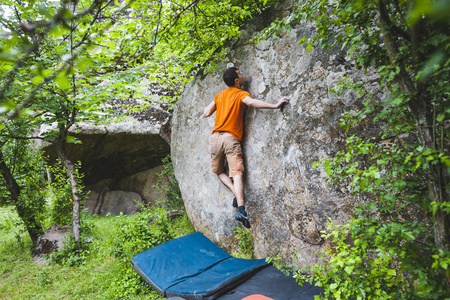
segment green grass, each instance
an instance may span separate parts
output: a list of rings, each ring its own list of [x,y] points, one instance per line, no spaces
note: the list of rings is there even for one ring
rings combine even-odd
[[[119,279],[121,266],[120,261],[113,255],[114,241],[120,233],[120,226],[125,218],[131,218],[135,216],[111,216],[105,217],[85,216],[85,222],[93,229],[89,236],[92,242],[83,264],[75,267],[66,266],[53,263],[45,265],[34,264],[32,260],[32,245],[31,241],[21,226],[18,226],[19,220],[12,207],[0,207],[0,299],[118,299],[111,289],[112,284]],[[188,219],[184,216],[170,222],[171,229],[176,237],[191,233],[194,231]],[[127,299],[163,299],[154,291],[148,289],[145,294],[133,295]]]

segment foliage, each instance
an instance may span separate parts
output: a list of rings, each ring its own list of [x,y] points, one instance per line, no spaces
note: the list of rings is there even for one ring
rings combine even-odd
[[[21,186],[21,205],[23,205],[25,210],[30,214],[34,214],[38,222],[43,226],[47,205],[46,207],[45,188],[46,188],[45,183],[44,162],[42,158],[42,153],[31,144],[27,143],[19,143],[21,144],[15,154],[16,155],[15,159],[21,159],[20,163],[16,161],[11,164],[15,166],[15,170],[16,178]]]
[[[155,209],[153,208],[144,207],[139,213],[134,216],[122,219],[119,225],[120,229],[114,240],[112,254],[120,261],[120,267],[118,275],[111,285],[111,293],[117,298],[127,298],[131,295],[144,293],[148,293],[150,289],[143,279],[130,267],[130,263],[133,256],[160,244],[170,240],[174,237],[167,217],[164,210],[160,208]]]
[[[42,213],[43,207],[45,203],[45,195],[39,192],[45,187],[45,181],[44,162],[42,158],[42,154],[30,141],[22,140],[11,140],[2,147],[6,162],[12,167],[12,172],[20,186],[22,187],[21,192],[24,202],[35,202],[35,206],[33,209],[30,204],[26,204],[28,208],[36,211]],[[10,201],[6,201],[6,204],[10,204]]]
[[[2,168],[0,179],[0,205],[4,204],[8,205],[12,204],[15,205],[25,227],[20,226],[21,230],[27,230],[35,239],[42,231],[42,225],[44,220],[45,210],[45,193],[41,193],[45,187],[45,183],[43,169],[42,153],[34,147],[33,143],[25,139],[20,140],[8,138],[4,138],[0,133],[0,161]],[[15,128],[11,122],[7,122],[3,130],[13,134],[19,134],[23,132],[30,132],[31,128]]]
[[[46,166],[51,177],[49,181],[50,189],[49,193],[50,199],[49,212],[50,210],[49,224],[70,225],[72,221],[72,195],[71,186],[66,169],[62,165],[58,159],[53,165]],[[84,192],[84,185],[82,181],[84,174],[80,173],[81,166],[78,162],[76,170],[76,176],[80,188],[81,200],[83,202],[87,196]]]
[[[12,231],[19,223],[20,225],[20,219],[14,211],[13,207],[11,206],[7,206],[2,209],[2,217],[0,220],[0,230],[8,231]]]
[[[293,273],[299,273],[294,276],[298,279],[301,273],[300,274],[301,271],[296,267],[291,264],[286,264],[281,256],[280,252],[276,257],[267,257],[266,261],[274,266],[282,272],[287,276],[292,276]],[[302,281],[297,280],[301,286],[302,285]]]
[[[50,184],[50,197],[51,201],[50,212],[51,212],[50,221],[51,224],[67,225],[71,223],[72,213],[72,203],[71,190],[70,183],[67,177],[67,173],[61,165],[59,161],[52,165],[48,166],[48,170],[51,175]]]
[[[430,267],[433,261],[430,247],[416,243],[423,235],[423,224],[418,222],[413,225],[394,222],[380,222],[375,218],[366,218],[358,217],[350,220],[347,224],[334,226],[331,221],[328,225],[328,233],[323,235],[331,242],[332,246],[321,252],[329,259],[325,265],[316,265],[311,268],[312,276],[305,275],[297,272],[295,277],[300,280],[307,280],[325,288],[324,299],[415,299],[440,299],[446,295],[445,289],[437,288],[445,285],[445,278],[438,276],[434,270]]]
[[[83,229],[81,239],[82,243],[78,245],[74,238],[73,234],[67,234],[63,239],[63,248],[44,256],[48,261],[64,266],[74,267],[78,267],[85,264],[92,252],[98,251],[98,246],[93,244],[92,243],[91,235],[93,234],[95,228],[94,224],[87,214],[83,214],[81,220],[81,224]]]
[[[132,218],[122,218],[123,222],[120,226],[120,233],[116,239],[114,250],[114,255],[117,257],[124,257],[128,258],[135,255],[140,252],[153,247],[169,240],[173,237],[170,228],[168,220],[164,210],[159,208],[155,208],[143,207],[141,211]]]
[[[235,255],[234,256],[251,259],[253,255],[253,243],[252,230],[245,230],[240,227],[235,227],[233,231],[238,240],[238,252],[233,254]]]
[[[388,0],[366,1],[332,1],[308,0],[299,2],[293,12],[285,19],[276,21],[264,31],[260,39],[274,37],[300,24],[314,23],[314,34],[299,40],[309,52],[318,47],[343,51],[355,61],[357,67],[369,71],[377,70],[380,77],[380,88],[389,97],[382,103],[376,96],[365,90],[363,80],[354,82],[346,78],[331,91],[341,93],[352,88],[364,104],[343,116],[340,124],[348,134],[345,147],[333,157],[321,161],[332,183],[351,193],[360,194],[365,203],[355,210],[355,216],[344,225],[336,226],[330,225],[324,235],[331,243],[330,249],[324,252],[325,265],[312,267],[310,279],[324,287],[327,296],[338,299],[439,299],[449,294],[450,276],[448,262],[450,243],[448,184],[450,161],[448,154],[448,125],[450,121],[449,94],[450,66],[449,1],[392,1]],[[354,129],[365,121],[379,125],[379,136],[369,136]],[[306,278],[297,272],[298,278]]]
[[[171,218],[170,221],[171,229],[173,233],[174,238],[182,236],[196,232],[186,213],[185,211],[182,215],[175,218]]]
[[[91,251],[89,241],[86,237],[80,247],[78,247],[72,235],[67,235],[63,241],[63,248],[51,253],[48,258],[51,262],[72,267],[81,265],[86,263],[86,257]]]
[[[110,0],[78,1],[76,7],[71,7],[65,0],[59,3],[50,1],[14,3],[6,1],[15,10],[15,14],[7,13],[0,20],[0,27],[5,29],[5,37],[0,39],[2,60],[0,75],[6,79],[0,90],[0,102],[4,112],[17,109],[25,109],[35,105],[45,105],[48,113],[44,115],[46,123],[70,121],[70,115],[75,109],[82,119],[91,119],[88,113],[97,111],[101,102],[107,100],[145,97],[138,92],[142,76],[174,92],[168,96],[178,95],[194,71],[198,71],[205,62],[223,57],[224,49],[214,52],[228,39],[236,38],[239,34],[239,27],[253,15],[258,13],[273,1],[198,0],[154,1],[125,1],[115,7]]]
[[[8,232],[11,235],[15,237],[19,245],[23,246],[22,235],[25,231],[23,219],[20,219],[12,206],[4,206],[1,211],[2,213],[2,218],[0,218],[0,231]]]
[[[117,49],[116,60],[119,56],[123,63],[121,74],[131,75],[135,66],[139,65],[139,73],[144,72],[149,75],[149,80],[172,92],[167,97],[163,96],[169,101],[175,101],[181,93],[186,83],[190,80],[192,75],[199,70],[210,71],[214,69],[214,63],[223,58],[226,52],[225,48],[218,50],[226,41],[239,37],[239,29],[249,18],[263,10],[265,6],[276,1],[245,1],[225,0],[215,1],[209,0],[197,1],[176,0],[168,2],[154,1],[134,1],[130,3],[129,18],[120,19],[111,29],[109,35],[111,39],[106,40],[103,44],[112,44],[113,48]]]
[[[184,205],[180,189],[174,173],[173,166],[171,161],[170,154],[162,160],[163,164],[163,169],[161,173],[157,174],[157,184],[152,187],[156,188],[165,194],[165,199],[160,199],[158,204],[165,206],[170,210],[177,209],[183,209]]]
[[[119,271],[122,267],[122,263],[116,257],[111,254],[115,239],[123,223],[123,219],[132,218],[136,216],[115,216],[103,217],[86,215],[83,219],[84,223],[89,223],[92,230],[90,234],[89,252],[84,254],[84,263],[74,266],[52,263],[44,265],[36,263],[32,258],[32,244],[30,239],[24,232],[20,233],[21,244],[17,243],[15,227],[0,227],[0,256],[2,260],[0,267],[1,282],[0,287],[0,295],[7,299],[95,299],[119,299],[111,290],[111,283],[117,280]],[[13,222],[21,220],[14,211],[14,207],[0,207],[0,225],[5,218]],[[147,294],[131,295],[126,299],[153,299],[163,300],[154,290]],[[170,223],[172,229],[177,236],[193,229],[189,223],[189,228],[179,227],[187,224],[182,223]]]

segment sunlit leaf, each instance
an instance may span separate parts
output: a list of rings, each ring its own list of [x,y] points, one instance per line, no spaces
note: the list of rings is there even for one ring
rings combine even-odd
[[[58,86],[62,89],[66,89],[70,87],[71,85],[71,83],[67,75],[60,73],[55,79],[56,82]]]

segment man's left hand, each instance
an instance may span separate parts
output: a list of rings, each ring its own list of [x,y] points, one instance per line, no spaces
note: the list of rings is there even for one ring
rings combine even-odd
[[[284,96],[284,97],[280,99],[276,105],[276,107],[277,109],[281,107],[284,103],[286,103],[290,101],[290,97],[288,96]]]

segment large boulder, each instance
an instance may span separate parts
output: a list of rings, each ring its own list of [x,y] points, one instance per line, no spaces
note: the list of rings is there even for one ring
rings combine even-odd
[[[356,203],[361,200],[335,188],[324,180],[327,176],[322,167],[315,169],[312,163],[333,156],[345,142],[345,134],[339,126],[339,120],[345,112],[362,106],[356,94],[349,92],[339,95],[329,92],[334,85],[346,76],[359,80],[367,80],[366,89],[371,91],[375,97],[383,97],[383,93],[377,91],[377,74],[356,69],[353,64],[339,48],[329,52],[315,49],[310,52],[297,43],[302,36],[311,36],[315,30],[311,24],[303,23],[288,33],[281,34],[277,39],[269,39],[257,45],[251,41],[261,29],[261,24],[286,13],[279,4],[277,10],[270,10],[247,26],[239,40],[230,47],[225,61],[219,64],[217,73],[205,75],[200,74],[187,86],[174,111],[171,150],[176,177],[179,182],[187,213],[195,228],[227,250],[234,248],[233,228],[241,225],[235,220],[231,193],[210,170],[209,149],[209,136],[214,127],[215,115],[206,119],[202,117],[204,107],[212,101],[216,93],[226,88],[221,77],[221,71],[232,65],[238,66],[243,73],[251,79],[247,88],[252,97],[274,103],[284,95],[290,95],[291,101],[280,110],[264,110],[248,108],[246,112],[243,145],[246,171],[245,176],[246,205],[253,231],[254,252],[256,257],[276,256],[280,252],[285,259],[291,259],[296,250],[299,265],[317,262],[319,258],[314,252],[328,245],[319,234],[330,217],[336,223],[342,223],[352,216]],[[357,129],[370,134],[376,130],[368,123]]]
[[[121,213],[126,214],[135,214],[140,208],[142,204],[142,200],[139,194],[134,192],[128,192],[119,190],[113,191],[106,190],[101,193],[95,192],[91,192],[90,201],[86,202],[86,207],[89,213],[94,214],[102,215],[103,216],[107,214],[118,215]]]
[[[138,211],[143,203],[153,206],[160,201],[164,201],[166,197],[163,192],[154,187],[158,181],[158,174],[163,171],[163,167],[159,166],[124,177],[108,178],[87,186],[86,189],[90,191],[85,203],[88,212],[92,214],[105,215],[109,213],[114,214],[122,213],[125,214],[133,214]],[[120,202],[116,197],[120,191]]]

